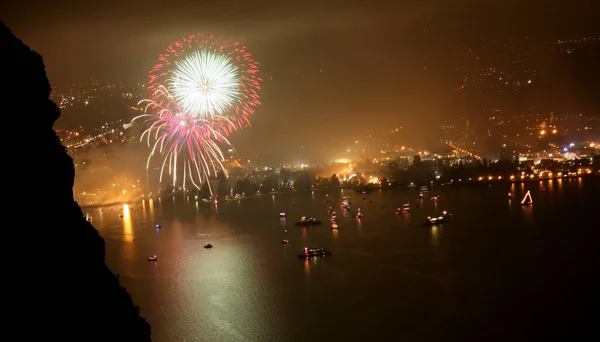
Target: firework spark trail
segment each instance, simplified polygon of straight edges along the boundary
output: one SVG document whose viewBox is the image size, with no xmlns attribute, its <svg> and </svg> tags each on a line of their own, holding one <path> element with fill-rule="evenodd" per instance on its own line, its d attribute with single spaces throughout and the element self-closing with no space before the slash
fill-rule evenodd
<svg viewBox="0 0 600 342">
<path fill-rule="evenodd" d="M 185 174 L 182 179 L 184 190 L 186 186 L 185 182 L 189 180 L 195 188 L 201 189 L 201 183 L 210 186 L 208 181 L 210 177 L 215 177 L 218 171 L 224 169 L 222 162 L 224 157 L 219 144 L 233 148 L 225 135 L 220 132 L 220 126 L 232 124 L 226 117 L 215 115 L 208 119 L 183 117 L 171 101 L 163 102 L 152 100 L 143 100 L 147 111 L 155 111 L 160 114 L 145 114 L 135 117 L 133 121 L 144 119 L 152 123 L 141 135 L 140 141 L 146 140 L 147 144 L 152 147 L 146 165 L 146 170 L 150 169 L 151 160 L 157 153 L 163 155 L 159 181 L 162 182 L 166 171 L 171 176 L 174 185 L 177 181 L 177 171 L 181 165 Z M 161 106 L 160 103 L 167 103 L 166 107 Z M 163 97 L 169 94 L 163 91 Z"/>
</svg>

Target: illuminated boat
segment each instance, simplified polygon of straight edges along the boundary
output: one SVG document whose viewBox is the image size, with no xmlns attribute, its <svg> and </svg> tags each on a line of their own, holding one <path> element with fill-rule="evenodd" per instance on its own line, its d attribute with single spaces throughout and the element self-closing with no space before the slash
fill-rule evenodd
<svg viewBox="0 0 600 342">
<path fill-rule="evenodd" d="M 399 215 L 407 213 L 410 211 L 410 205 L 409 203 L 405 203 L 402 208 L 398 208 L 396 212 L 394 213 L 397 215 Z"/>
<path fill-rule="evenodd" d="M 360 219 L 363 218 L 363 214 L 361 212 L 359 208 L 358 211 L 358 212 L 356 216 L 356 219 Z"/>
<path fill-rule="evenodd" d="M 213 245 L 209 243 L 206 243 L 203 247 L 208 249 L 209 248 L 213 248 Z"/>
<path fill-rule="evenodd" d="M 148 261 L 157 261 L 157 256 L 155 255 L 148 257 Z"/>
<path fill-rule="evenodd" d="M 324 257 L 332 254 L 324 248 L 305 248 L 303 252 L 297 256 L 300 258 L 307 258 L 305 259 L 316 257 Z"/>
<path fill-rule="evenodd" d="M 285 218 L 286 217 L 286 213 L 282 212 L 280 214 L 280 218 Z"/>
<path fill-rule="evenodd" d="M 289 240 L 285 239 L 286 240 L 282 240 L 282 244 L 288 244 L 289 242 Z"/>
<path fill-rule="evenodd" d="M 306 226 L 317 225 L 321 225 L 321 221 L 317 220 L 316 219 L 311 217 L 311 218 L 302 217 L 301 220 L 301 221 L 295 223 L 295 225 L 300 226 Z"/>
<path fill-rule="evenodd" d="M 427 217 L 426 222 L 425 220 L 425 225 L 429 225 L 429 226 L 446 223 L 448 221 L 442 216 L 438 216 L 440 217 Z"/>
<path fill-rule="evenodd" d="M 527 206 L 525 205 L 531 205 L 533 202 L 531 194 L 529 190 L 528 190 L 521 202 L 521 205 Z"/>
<path fill-rule="evenodd" d="M 442 216 L 436 217 L 427 217 L 424 224 L 427 226 L 431 226 L 446 223 L 453 218 L 453 214 L 446 212 L 448 211 L 443 211 Z"/>
<path fill-rule="evenodd" d="M 338 225 L 335 223 L 333 223 L 331 227 L 331 229 L 338 229 Z"/>
</svg>

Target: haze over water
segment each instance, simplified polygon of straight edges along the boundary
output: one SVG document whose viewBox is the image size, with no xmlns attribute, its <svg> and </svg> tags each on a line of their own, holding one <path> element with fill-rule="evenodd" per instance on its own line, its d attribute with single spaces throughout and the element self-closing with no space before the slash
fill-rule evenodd
<svg viewBox="0 0 600 342">
<path fill-rule="evenodd" d="M 155 341 L 291 341 L 323 340 L 336 341 L 462 339 L 499 340 L 518 340 L 533 336 L 561 336 L 567 323 L 562 316 L 578 311 L 593 292 L 595 282 L 581 280 L 597 270 L 593 258 L 598 247 L 596 212 L 599 181 L 579 179 L 545 181 L 545 192 L 539 182 L 492 185 L 474 188 L 435 187 L 422 201 L 418 201 L 418 190 L 361 194 L 346 190 L 285 195 L 210 206 L 179 198 L 99 208 L 83 208 L 106 241 L 106 259 L 111 270 L 117 274 L 151 324 Z M 306 247 L 327 247 L 334 254 L 326 259 L 306 261 L 296 257 Z M 444 209 L 454 214 L 454 221 L 438 227 L 422 226 L 426 216 L 439 216 Z M 342 215 L 341 197 L 351 195 L 353 214 L 358 207 L 365 216 L 361 221 Z M 302 216 L 313 216 L 324 221 L 322 226 L 303 228 L 293 225 Z M 331 206 L 338 214 L 339 231 L 331 230 L 327 220 L 327 209 Z M 404 216 L 393 215 L 407 198 L 413 211 Z M 524 208 L 519 202 L 527 190 L 531 190 L 534 204 Z M 568 289 L 568 284 L 582 283 L 577 294 Z M 433 203 L 428 197 L 442 195 L 440 203 Z M 156 254 L 158 262 L 148 262 L 147 257 Z M 287 212 L 287 219 L 280 220 L 279 212 Z M 211 249 L 202 248 L 208 242 L 215 246 Z M 283 239 L 290 240 L 289 246 L 281 245 Z M 589 317 L 581 311 L 582 322 Z"/>
</svg>

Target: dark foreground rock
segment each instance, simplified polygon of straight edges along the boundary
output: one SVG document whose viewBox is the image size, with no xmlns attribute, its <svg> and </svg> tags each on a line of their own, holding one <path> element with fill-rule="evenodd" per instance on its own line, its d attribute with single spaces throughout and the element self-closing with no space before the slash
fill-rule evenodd
<svg viewBox="0 0 600 342">
<path fill-rule="evenodd" d="M 5 337 L 21 340 L 101 341 L 151 341 L 150 326 L 139 314 L 139 308 L 134 305 L 131 297 L 105 264 L 105 245 L 97 230 L 87 221 L 78 205 L 73 199 L 74 169 L 73 162 L 53 130 L 53 124 L 61 114 L 56 104 L 49 99 L 50 87 L 41 56 L 25 45 L 0 21 L 0 50 L 3 69 L 1 98 L 4 104 L 0 109 L 4 118 L 3 159 L 4 180 L 11 195 L 4 194 L 8 199 L 8 209 L 3 216 L 7 221 L 3 238 L 5 267 L 3 277 L 4 289 L 3 308 L 6 328 Z"/>
</svg>

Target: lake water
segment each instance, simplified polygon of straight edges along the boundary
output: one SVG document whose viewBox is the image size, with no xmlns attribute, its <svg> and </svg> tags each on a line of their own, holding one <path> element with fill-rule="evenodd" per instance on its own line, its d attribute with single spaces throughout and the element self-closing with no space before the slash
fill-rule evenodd
<svg viewBox="0 0 600 342">
<path fill-rule="evenodd" d="M 192 200 L 169 198 L 101 208 L 83 208 L 106 241 L 108 266 L 117 274 L 151 324 L 154 341 L 328 341 L 517 340 L 551 338 L 572 338 L 587 327 L 589 303 L 596 297 L 598 244 L 599 179 L 550 180 L 543 183 L 496 184 L 475 189 L 436 187 L 422 200 L 418 200 L 418 190 L 364 194 L 336 191 L 277 196 L 211 206 L 199 204 Z M 333 252 L 330 257 L 308 261 L 296 257 L 304 247 L 325 247 Z M 453 221 L 438 227 L 422 226 L 426 216 L 438 216 L 444 209 L 454 214 Z M 341 197 L 351 195 L 353 213 L 359 207 L 365 218 L 360 220 L 341 214 Z M 302 216 L 314 216 L 325 222 L 322 226 L 303 228 L 293 225 Z M 338 214 L 339 231 L 331 230 L 327 220 L 327 210 L 331 205 Z M 393 213 L 406 199 L 410 201 L 413 210 L 407 215 L 397 216 Z M 519 203 L 527 189 L 532 192 L 534 204 L 524 207 Z M 436 204 L 427 197 L 441 194 L 441 200 Z M 147 262 L 149 255 L 158 255 L 158 262 Z M 215 245 L 211 250 L 201 247 L 207 242 Z M 279 212 L 287 213 L 287 220 L 279 219 Z M 282 239 L 289 239 L 289 245 L 281 245 Z M 508 192 L 514 193 L 514 200 L 507 197 Z"/>
</svg>

